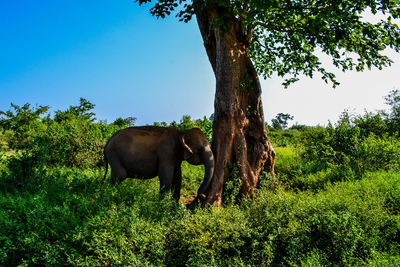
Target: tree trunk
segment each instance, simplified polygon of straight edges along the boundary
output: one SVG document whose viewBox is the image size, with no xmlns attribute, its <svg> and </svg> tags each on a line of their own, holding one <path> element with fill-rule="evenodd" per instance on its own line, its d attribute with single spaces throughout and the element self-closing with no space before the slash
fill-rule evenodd
<svg viewBox="0 0 400 267">
<path fill-rule="evenodd" d="M 208 3 L 203 9 L 196 14 L 198 23 L 204 42 L 205 47 L 216 78 L 216 91 L 214 107 L 214 117 L 212 149 L 215 157 L 215 169 L 212 181 L 206 192 L 206 199 L 203 200 L 203 204 L 211 204 L 219 206 L 222 201 L 222 193 L 226 175 L 230 174 L 230 166 L 234 165 L 241 180 L 240 194 L 251 197 L 258 182 L 258 176 L 264 165 L 266 170 L 273 171 L 275 153 L 267 137 L 261 100 L 261 88 L 257 73 L 247 53 L 247 41 L 240 22 L 233 16 L 227 16 L 228 12 L 221 7 Z M 219 25 L 215 24 L 221 21 L 222 16 L 224 18 L 223 23 Z"/>
</svg>

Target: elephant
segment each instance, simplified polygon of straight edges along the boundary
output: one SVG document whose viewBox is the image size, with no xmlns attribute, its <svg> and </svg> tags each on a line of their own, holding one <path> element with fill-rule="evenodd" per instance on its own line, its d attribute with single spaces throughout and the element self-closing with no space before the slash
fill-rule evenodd
<svg viewBox="0 0 400 267">
<path fill-rule="evenodd" d="M 117 181 L 121 182 L 127 178 L 149 179 L 158 176 L 160 183 L 160 194 L 173 190 L 173 198 L 179 202 L 182 176 L 181 171 L 181 163 L 184 160 L 194 165 L 204 164 L 205 168 L 205 173 L 203 181 L 198 190 L 197 197 L 204 198 L 204 194 L 210 183 L 213 176 L 214 168 L 214 156 L 208 141 L 200 129 L 196 128 L 186 130 L 182 130 L 172 127 L 144 126 L 125 128 L 118 131 L 108 140 L 104 150 L 104 157 L 106 168 L 102 182 L 103 184 L 107 174 L 109 162 L 111 169 L 111 184 L 114 185 Z"/>
</svg>

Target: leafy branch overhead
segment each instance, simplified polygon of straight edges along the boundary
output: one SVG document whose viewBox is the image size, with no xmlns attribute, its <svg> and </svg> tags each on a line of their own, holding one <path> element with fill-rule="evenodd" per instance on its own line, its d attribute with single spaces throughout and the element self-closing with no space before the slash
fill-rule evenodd
<svg viewBox="0 0 400 267">
<path fill-rule="evenodd" d="M 297 81 L 300 74 L 312 77 L 317 71 L 322 75 L 322 79 L 326 82 L 331 81 L 334 87 L 338 84 L 333 73 L 327 71 L 316 52 L 320 52 L 331 57 L 333 65 L 342 70 L 355 70 L 360 71 L 374 67 L 381 69 L 386 66 L 390 66 L 392 61 L 382 53 L 387 47 L 399 52 L 400 48 L 400 27 L 393 21 L 400 18 L 400 0 L 384 0 L 370 1 L 348 0 L 344 1 L 332 0 L 327 1 L 317 0 L 196 0 L 191 1 L 181 0 L 159 0 L 149 9 L 152 15 L 163 18 L 174 12 L 181 21 L 187 22 L 191 20 L 195 14 L 208 5 L 213 5 L 223 14 L 213 25 L 222 28 L 227 21 L 235 21 L 245 37 L 243 41 L 259 74 L 266 78 L 275 73 L 280 76 L 286 78 L 284 85 L 287 86 L 291 83 Z M 377 15 L 381 14 L 385 18 L 376 23 L 367 22 L 363 17 L 370 13 Z M 134 0 L 140 4 L 150 3 L 152 0 Z"/>
</svg>

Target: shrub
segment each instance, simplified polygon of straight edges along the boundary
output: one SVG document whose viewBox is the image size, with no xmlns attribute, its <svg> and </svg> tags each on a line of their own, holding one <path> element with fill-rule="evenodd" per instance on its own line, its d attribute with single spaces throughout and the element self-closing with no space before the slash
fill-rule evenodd
<svg viewBox="0 0 400 267">
<path fill-rule="evenodd" d="M 302 133 L 306 129 L 292 129 L 292 128 L 284 130 L 281 130 L 267 127 L 268 138 L 269 138 L 274 147 L 296 146 L 298 143 Z"/>
<path fill-rule="evenodd" d="M 302 134 L 301 142 L 303 150 L 301 155 L 304 160 L 314 164 L 314 165 L 319 167 L 319 169 L 323 169 L 327 167 L 329 163 L 333 163 L 335 152 L 331 144 L 333 138 L 330 131 L 325 128 L 319 126 L 314 128 L 310 128 Z"/>
<path fill-rule="evenodd" d="M 362 139 L 367 137 L 371 134 L 373 134 L 379 137 L 383 137 L 385 133 L 389 132 L 388 131 L 388 128 L 385 122 L 385 121 L 380 114 L 376 114 L 368 112 L 364 112 L 366 113 L 362 117 L 361 115 L 357 116 L 353 119 L 354 124 L 360 129 L 360 136 Z"/>
<path fill-rule="evenodd" d="M 369 136 L 356 146 L 357 166 L 361 172 L 368 170 L 372 171 L 381 169 L 385 170 L 396 169 L 400 169 L 400 139 L 396 136 L 392 136 L 384 135 L 381 139 L 373 134 L 370 134 Z"/>
<path fill-rule="evenodd" d="M 397 197 L 393 198 L 400 191 L 400 182 L 398 178 L 398 173 L 380 173 L 367 174 L 366 179 L 359 181 L 350 181 L 328 186 L 326 190 L 313 194 L 309 192 L 294 193 L 280 190 L 275 193 L 267 191 L 260 191 L 258 197 L 250 205 L 247 211 L 248 221 L 253 232 L 253 236 L 257 238 L 259 243 L 266 242 L 271 246 L 274 257 L 272 265 L 297 265 L 307 262 L 316 262 L 337 265 L 351 265 L 362 262 L 375 252 L 398 255 L 399 251 L 400 223 L 397 213 L 400 208 Z M 387 202 L 395 211 L 388 212 Z"/>
<path fill-rule="evenodd" d="M 113 124 L 108 125 L 104 123 L 92 123 L 78 118 L 74 118 L 70 120 L 61 122 L 49 121 L 47 125 L 40 130 L 36 130 L 35 135 L 32 135 L 29 141 L 25 143 L 25 149 L 21 152 L 22 156 L 16 156 L 8 160 L 10 170 L 14 172 L 17 176 L 27 177 L 31 175 L 31 169 L 42 169 L 49 166 L 62 166 L 82 168 L 92 168 L 98 166 L 103 166 L 103 152 L 107 139 L 116 131 L 121 128 Z"/>
<path fill-rule="evenodd" d="M 296 177 L 302 174 L 302 169 L 300 157 L 297 152 L 294 148 L 286 147 L 275 147 L 276 156 L 275 169 L 275 173 L 279 182 L 283 183 L 286 187 L 296 187 Z"/>
<path fill-rule="evenodd" d="M 31 136 L 35 136 L 34 132 L 38 129 L 42 129 L 43 125 L 41 125 L 41 116 L 47 112 L 50 106 L 36 106 L 35 108 L 31 108 L 29 103 L 27 103 L 21 107 L 17 105 L 11 103 L 11 107 L 15 110 L 0 111 L 0 116 L 3 116 L 0 119 L 0 129 L 5 130 L 11 130 L 12 132 L 8 141 L 9 147 L 13 149 L 25 149 L 25 143 L 30 140 Z"/>
<path fill-rule="evenodd" d="M 166 261 L 167 265 L 184 266 L 182 265 L 197 266 L 217 266 L 226 265 L 230 266 L 247 264 L 250 265 L 270 264 L 273 257 L 270 247 L 264 243 L 259 243 L 252 237 L 252 230 L 249 226 L 244 213 L 240 211 L 237 207 L 228 207 L 218 211 L 216 209 L 204 210 L 197 210 L 192 214 L 186 212 L 182 219 L 178 221 L 172 226 L 171 231 L 167 237 L 167 248 L 170 252 Z"/>
<path fill-rule="evenodd" d="M 69 120 L 60 123 L 54 122 L 49 124 L 46 131 L 40 136 L 33 140 L 32 145 L 32 154 L 38 161 L 42 161 L 41 165 L 53 165 L 75 167 L 84 168 L 97 166 L 102 163 L 103 155 L 103 150 L 108 137 L 112 135 L 113 130 L 119 129 L 112 124 L 108 126 L 103 124 L 96 124 L 77 118 Z"/>
<path fill-rule="evenodd" d="M 121 205 L 113 206 L 109 209 L 102 212 L 89 219 L 74 237 L 77 241 L 84 245 L 85 252 L 90 257 L 83 257 L 79 254 L 71 259 L 74 265 L 115 265 L 138 266 L 161 265 L 166 256 L 165 245 L 165 238 L 166 230 L 163 224 L 141 217 L 135 206 L 133 208 L 122 203 Z"/>
</svg>

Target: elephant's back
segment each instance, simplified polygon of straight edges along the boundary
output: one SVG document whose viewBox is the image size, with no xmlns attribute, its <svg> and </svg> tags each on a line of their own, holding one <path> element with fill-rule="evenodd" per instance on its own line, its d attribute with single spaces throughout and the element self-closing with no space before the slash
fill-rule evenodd
<svg viewBox="0 0 400 267">
<path fill-rule="evenodd" d="M 117 161 L 128 171 L 128 177 L 138 176 L 145 178 L 150 178 L 156 176 L 157 163 L 158 161 L 157 156 L 157 150 L 162 132 L 160 131 L 151 131 L 147 130 L 143 127 L 133 127 L 121 130 L 120 130 L 111 137 L 105 149 L 105 153 L 110 162 Z"/>
<path fill-rule="evenodd" d="M 145 126 L 141 126 L 137 127 L 131 127 L 123 129 L 120 130 L 116 132 L 110 137 L 106 146 L 107 146 L 111 143 L 113 143 L 117 140 L 121 139 L 143 137 L 149 138 L 156 137 L 154 138 L 161 136 L 165 130 L 166 129 L 160 129 L 163 127 Z"/>
<path fill-rule="evenodd" d="M 110 139 L 107 145 L 106 149 L 118 150 L 119 152 L 126 151 L 135 152 L 139 151 L 152 150 L 153 147 L 156 147 L 162 133 L 161 131 L 151 131 L 147 130 L 143 127 L 131 127 L 119 131 L 114 134 Z"/>
</svg>

